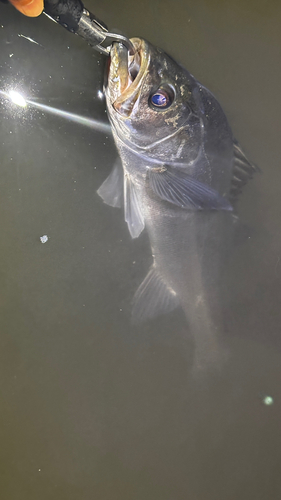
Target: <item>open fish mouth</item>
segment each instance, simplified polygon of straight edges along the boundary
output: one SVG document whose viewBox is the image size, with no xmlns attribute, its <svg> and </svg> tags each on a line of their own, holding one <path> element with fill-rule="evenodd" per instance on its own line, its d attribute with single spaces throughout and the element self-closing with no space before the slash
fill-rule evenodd
<svg viewBox="0 0 281 500">
<path fill-rule="evenodd" d="M 135 52 L 134 56 L 129 56 L 127 48 L 119 43 L 115 42 L 111 48 L 107 87 L 106 91 L 109 102 L 118 113 L 125 118 L 129 117 L 139 96 L 143 82 L 149 66 L 150 60 L 148 45 L 144 40 L 137 38 L 132 38 L 131 41 L 135 48 Z"/>
</svg>

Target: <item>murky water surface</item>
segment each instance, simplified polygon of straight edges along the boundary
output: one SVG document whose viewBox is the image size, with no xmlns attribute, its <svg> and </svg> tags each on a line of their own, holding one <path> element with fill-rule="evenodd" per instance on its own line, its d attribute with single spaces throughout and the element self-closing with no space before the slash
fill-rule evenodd
<svg viewBox="0 0 281 500">
<path fill-rule="evenodd" d="M 130 36 L 143 36 L 168 51 L 215 94 L 223 106 L 235 134 L 248 156 L 263 170 L 245 189 L 239 203 L 239 216 L 244 228 L 230 254 L 224 278 L 226 291 L 221 303 L 227 326 L 223 336 L 226 359 L 217 370 L 206 370 L 196 377 L 192 371 L 194 348 L 183 313 L 179 310 L 138 327 L 130 326 L 131 297 L 149 269 L 152 257 L 146 234 L 132 242 L 121 212 L 104 205 L 95 193 L 114 163 L 116 152 L 111 136 L 33 107 L 20 109 L 1 97 L 0 113 L 1 295 L 0 336 L 0 442 L 1 498 L 9 500 L 89 500 L 218 500 L 279 499 L 281 494 L 280 465 L 281 355 L 281 258 L 280 79 L 281 7 L 279 2 L 163 1 L 113 1 L 90 2 L 86 5 L 112 28 L 117 27 Z M 0 90 L 18 89 L 32 101 L 106 122 L 105 103 L 101 98 L 104 59 L 79 39 L 45 18 L 27 19 L 8 6 L 0 4 Z M 263 404 L 265 395 L 273 397 L 273 405 Z M 39 240 L 42 235 L 49 236 L 45 244 Z"/>
</svg>

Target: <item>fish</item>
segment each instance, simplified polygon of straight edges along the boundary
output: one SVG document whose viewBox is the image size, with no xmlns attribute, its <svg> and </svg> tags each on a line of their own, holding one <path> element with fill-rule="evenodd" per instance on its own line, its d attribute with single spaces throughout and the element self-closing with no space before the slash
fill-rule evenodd
<svg viewBox="0 0 281 500">
<path fill-rule="evenodd" d="M 144 230 L 148 233 L 153 261 L 147 275 L 138 288 L 133 299 L 132 316 L 135 323 L 151 320 L 180 306 L 184 311 L 189 329 L 194 339 L 196 366 L 201 366 L 209 359 L 217 359 L 219 349 L 217 340 L 224 327 L 221 308 L 220 286 L 222 263 L 226 260 L 234 222 L 233 207 L 242 188 L 253 175 L 257 169 L 247 158 L 233 135 L 226 116 L 214 95 L 183 67 L 161 49 L 141 38 L 131 38 L 136 54 L 130 57 L 126 48 L 118 43 L 114 43 L 111 50 L 104 91 L 106 97 L 107 111 L 114 139 L 121 161 L 117 161 L 111 173 L 98 190 L 98 194 L 106 204 L 116 207 L 124 206 L 124 215 L 131 238 L 137 238 Z"/>
</svg>

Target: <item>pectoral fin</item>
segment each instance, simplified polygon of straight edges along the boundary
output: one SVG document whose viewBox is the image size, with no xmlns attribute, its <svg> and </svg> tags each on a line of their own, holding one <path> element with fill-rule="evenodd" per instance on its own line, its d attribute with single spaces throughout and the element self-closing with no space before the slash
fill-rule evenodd
<svg viewBox="0 0 281 500">
<path fill-rule="evenodd" d="M 179 305 L 178 297 L 174 291 L 166 285 L 162 278 L 158 273 L 154 266 L 152 267 L 144 280 L 139 287 L 135 294 L 133 301 L 132 317 L 135 324 L 139 323 L 145 320 L 154 318 L 161 314 L 169 313 Z"/>
<path fill-rule="evenodd" d="M 145 227 L 144 220 L 142 213 L 140 201 L 134 184 L 128 176 L 129 175 L 125 175 L 124 180 L 124 189 L 125 221 L 127 222 L 130 234 L 131 234 L 132 238 L 137 238 Z"/>
<path fill-rule="evenodd" d="M 100 187 L 96 193 L 101 197 L 105 204 L 114 207 L 121 208 L 122 204 L 123 194 L 123 177 L 124 177 L 122 164 L 119 158 L 116 161 L 110 174 L 105 180 Z"/>
<path fill-rule="evenodd" d="M 215 190 L 208 186 L 198 181 L 186 173 L 164 166 L 163 168 L 157 169 L 148 169 L 148 176 L 150 186 L 157 196 L 158 196 L 162 199 L 180 207 L 191 210 L 233 210 L 228 200 L 222 196 Z"/>
</svg>

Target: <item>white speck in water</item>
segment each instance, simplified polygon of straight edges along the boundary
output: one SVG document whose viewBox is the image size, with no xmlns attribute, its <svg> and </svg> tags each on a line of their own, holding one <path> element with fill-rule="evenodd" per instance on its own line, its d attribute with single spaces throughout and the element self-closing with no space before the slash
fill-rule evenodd
<svg viewBox="0 0 281 500">
<path fill-rule="evenodd" d="M 40 240 L 42 244 L 46 243 L 48 240 L 48 236 L 46 235 L 44 235 L 40 237 Z"/>
<path fill-rule="evenodd" d="M 38 469 L 39 472 L 41 472 L 41 469 Z"/>
<path fill-rule="evenodd" d="M 98 98 L 102 100 L 104 97 L 104 95 L 102 91 L 100 90 L 98 90 L 97 95 Z"/>
<path fill-rule="evenodd" d="M 11 58 L 14 54 L 12 53 L 8 56 Z"/>
<path fill-rule="evenodd" d="M 273 404 L 274 402 L 273 398 L 270 396 L 265 396 L 262 401 L 264 405 L 269 406 Z"/>
</svg>

